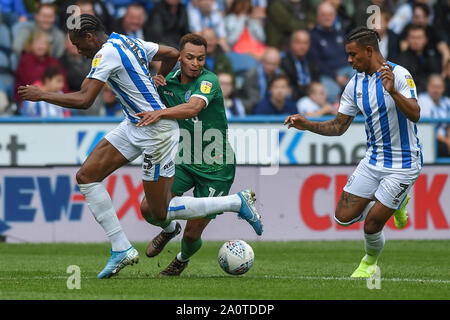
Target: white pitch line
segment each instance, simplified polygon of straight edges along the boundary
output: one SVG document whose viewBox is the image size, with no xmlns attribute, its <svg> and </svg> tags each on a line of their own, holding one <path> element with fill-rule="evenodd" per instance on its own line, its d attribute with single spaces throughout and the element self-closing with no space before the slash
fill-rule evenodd
<svg viewBox="0 0 450 320">
<path fill-rule="evenodd" d="M 364 278 L 338 277 L 327 276 L 329 277 L 317 276 L 242 276 L 242 278 L 271 279 L 298 280 L 312 280 L 343 281 L 341 280 L 348 281 L 367 280 Z M 401 282 L 408 282 L 429 283 L 446 284 L 450 284 L 450 280 L 436 279 L 421 279 L 399 278 L 381 278 L 380 281 Z M 50 276 L 46 277 L 36 276 L 36 277 L 0 278 L 0 281 L 10 281 L 33 280 L 65 280 L 69 277 L 61 276 Z M 118 278 L 114 277 L 114 279 L 125 279 L 129 280 L 136 279 L 159 279 L 155 277 L 139 276 L 131 276 L 121 277 L 119 274 Z M 191 275 L 183 278 L 219 278 L 222 276 L 195 276 Z M 85 280 L 89 280 L 98 279 L 95 277 L 80 277 L 81 279 Z M 233 277 L 225 276 L 222 278 L 228 278 L 232 279 Z"/>
</svg>

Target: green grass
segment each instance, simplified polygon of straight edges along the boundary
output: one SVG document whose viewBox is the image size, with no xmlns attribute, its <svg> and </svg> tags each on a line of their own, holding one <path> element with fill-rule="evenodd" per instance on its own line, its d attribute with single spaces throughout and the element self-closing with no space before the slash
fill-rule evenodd
<svg viewBox="0 0 450 320">
<path fill-rule="evenodd" d="M 159 271 L 167 266 L 179 250 L 179 243 L 171 242 L 159 256 L 151 259 L 145 257 L 145 243 L 134 244 L 142 256 L 138 265 L 125 267 L 116 278 L 98 280 L 95 276 L 104 266 L 109 256 L 109 244 L 0 244 L 0 299 L 180 299 L 198 300 L 207 299 L 268 299 L 272 300 L 305 299 L 450 299 L 450 241 L 387 241 L 379 262 L 381 277 L 381 290 L 368 290 L 365 280 L 350 280 L 349 276 L 357 266 L 363 254 L 363 241 L 310 241 L 288 242 L 249 242 L 255 253 L 255 264 L 247 274 L 238 277 L 225 274 L 217 264 L 217 254 L 222 242 L 204 242 L 203 248 L 193 257 L 180 278 L 157 278 Z M 68 265 L 78 265 L 81 270 L 81 289 L 68 290 L 66 282 L 70 274 L 66 273 Z"/>
</svg>

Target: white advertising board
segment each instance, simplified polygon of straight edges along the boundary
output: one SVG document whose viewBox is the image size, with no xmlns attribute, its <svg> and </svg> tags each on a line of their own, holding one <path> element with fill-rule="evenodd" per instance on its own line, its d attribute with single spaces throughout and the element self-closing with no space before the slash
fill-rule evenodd
<svg viewBox="0 0 450 320">
<path fill-rule="evenodd" d="M 235 151 L 238 164 L 268 165 L 285 164 L 355 164 L 364 156 L 366 148 L 366 138 L 364 124 L 360 122 L 354 122 L 343 136 L 335 137 L 328 137 L 287 128 L 280 123 L 229 123 L 229 141 Z M 98 123 L 94 122 L 88 123 L 65 122 L 47 123 L 38 123 L 32 122 L 16 123 L 0 122 L 0 166 L 36 166 L 59 165 L 77 165 L 82 163 L 105 134 L 117 126 L 117 123 L 111 122 Z M 435 163 L 435 139 L 434 123 L 418 123 L 419 136 L 423 149 L 423 155 L 424 163 Z M 140 164 L 140 157 L 132 164 Z"/>
</svg>

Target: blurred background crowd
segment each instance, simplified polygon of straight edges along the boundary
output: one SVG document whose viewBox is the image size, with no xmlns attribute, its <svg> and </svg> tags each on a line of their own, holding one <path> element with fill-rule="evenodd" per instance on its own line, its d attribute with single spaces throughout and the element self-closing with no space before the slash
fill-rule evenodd
<svg viewBox="0 0 450 320">
<path fill-rule="evenodd" d="M 375 28 L 381 34 L 380 49 L 385 58 L 408 69 L 416 82 L 422 118 L 450 119 L 450 0 L 190 0 L 41 0 L 0 0 L 0 116 L 21 115 L 40 117 L 69 117 L 75 115 L 121 116 L 121 108 L 111 89 L 106 86 L 90 109 L 81 111 L 71 111 L 40 102 L 21 101 L 15 90 L 21 85 L 34 84 L 47 91 L 66 92 L 78 91 L 83 80 L 90 71 L 91 62 L 79 54 L 68 38 L 67 21 L 73 11 L 67 9 L 72 5 L 77 5 L 82 13 L 96 14 L 103 22 L 108 33 L 115 32 L 130 35 L 145 40 L 176 47 L 181 37 L 188 32 L 200 33 L 208 42 L 206 68 L 217 74 L 224 94 L 227 117 L 242 117 L 246 115 L 276 115 L 297 113 L 317 117 L 336 114 L 341 92 L 355 72 L 348 64 L 345 49 L 346 34 L 355 26 L 366 26 L 375 11 L 366 10 L 376 4 L 380 9 L 380 18 Z M 441 156 L 450 156 L 450 125 L 444 121 L 436 126 Z M 158 62 L 151 65 L 154 73 L 158 72 Z"/>
</svg>

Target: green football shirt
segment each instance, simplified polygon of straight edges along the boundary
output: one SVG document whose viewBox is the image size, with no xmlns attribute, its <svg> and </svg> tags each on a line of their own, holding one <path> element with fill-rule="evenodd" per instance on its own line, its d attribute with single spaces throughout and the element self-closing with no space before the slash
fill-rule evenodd
<svg viewBox="0 0 450 320">
<path fill-rule="evenodd" d="M 203 99 L 206 103 L 204 109 L 200 111 L 196 117 L 190 119 L 178 120 L 180 131 L 180 143 L 177 164 L 184 166 L 198 174 L 206 177 L 210 174 L 220 171 L 227 176 L 227 167 L 234 167 L 235 163 L 234 153 L 228 141 L 227 134 L 228 124 L 225 112 L 224 102 L 222 93 L 217 76 L 206 69 L 203 69 L 199 77 L 190 83 L 185 84 L 181 84 L 180 69 L 170 73 L 166 78 L 167 85 L 158 87 L 158 93 L 165 103 L 167 107 L 173 107 L 188 102 L 191 97 L 197 97 Z"/>
</svg>

